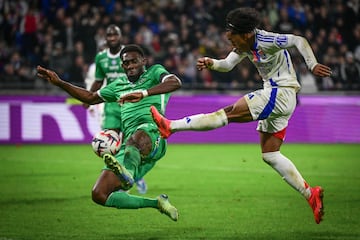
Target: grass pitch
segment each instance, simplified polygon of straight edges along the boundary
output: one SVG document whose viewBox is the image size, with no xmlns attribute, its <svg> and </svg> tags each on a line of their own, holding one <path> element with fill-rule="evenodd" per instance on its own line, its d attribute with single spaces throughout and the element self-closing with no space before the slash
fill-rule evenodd
<svg viewBox="0 0 360 240">
<path fill-rule="evenodd" d="M 103 165 L 102 161 L 92 151 L 90 145 L 42 145 L 0 146 L 0 240 L 41 239 L 127 240 L 134 239 L 158 240 L 194 239 L 206 240 L 237 239 L 254 240 L 258 239 L 303 240 L 317 239 L 350 240 L 360 239 L 360 171 L 359 145 L 342 145 L 288 144 L 283 146 L 282 152 L 292 160 L 305 178 L 312 185 L 322 185 L 325 190 L 325 220 L 318 226 L 314 221 L 312 212 L 306 201 L 297 192 L 287 185 L 275 171 L 261 161 L 259 145 L 239 144 L 237 145 L 169 145 L 167 154 L 145 178 L 149 187 L 146 197 L 155 197 L 162 193 L 168 194 L 172 203 L 179 209 L 180 217 L 178 222 L 174 222 L 154 209 L 121 210 L 99 206 L 91 201 L 91 189 L 97 178 Z M 132 193 L 137 194 L 136 189 L 131 189 Z"/>
</svg>

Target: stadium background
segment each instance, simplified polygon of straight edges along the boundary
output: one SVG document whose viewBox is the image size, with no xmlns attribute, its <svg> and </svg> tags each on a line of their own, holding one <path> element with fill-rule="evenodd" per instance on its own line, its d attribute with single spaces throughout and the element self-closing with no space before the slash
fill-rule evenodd
<svg viewBox="0 0 360 240">
<path fill-rule="evenodd" d="M 261 87 L 261 81 L 253 66 L 245 61 L 228 73 L 218 73 L 207 71 L 197 72 L 194 66 L 198 56 L 224 57 L 231 48 L 224 36 L 224 18 L 229 9 L 240 6 L 249 6 L 257 8 L 264 18 L 263 28 L 273 31 L 294 33 L 304 35 L 310 42 L 319 61 L 332 67 L 333 76 L 325 78 L 314 78 L 305 67 L 303 59 L 296 51 L 292 51 L 293 61 L 303 88 L 299 94 L 299 105 L 289 126 L 287 142 L 360 143 L 360 131 L 357 125 L 360 119 L 360 41 L 359 0 L 343 1 L 287 1 L 218 1 L 197 0 L 191 1 L 80 1 L 68 0 L 8 1 L 0 1 L 0 109 L 3 116 L 0 120 L 0 143 L 5 144 L 34 143 L 88 143 L 93 133 L 97 131 L 98 126 L 78 103 L 68 99 L 65 93 L 35 77 L 35 67 L 39 64 L 57 71 L 64 80 L 83 87 L 86 73 L 99 47 L 104 41 L 106 27 L 112 22 L 122 27 L 123 43 L 135 43 L 144 47 L 151 63 L 161 63 L 170 71 L 175 73 L 183 79 L 184 86 L 170 101 L 167 114 L 171 118 L 196 113 L 210 111 L 231 103 L 245 92 Z M 174 143 L 235 142 L 257 142 L 258 138 L 254 122 L 230 127 L 205 133 L 179 133 L 169 140 Z"/>
<path fill-rule="evenodd" d="M 192 239 L 223 240 L 300 240 L 307 239 L 360 240 L 359 197 L 360 187 L 359 134 L 360 110 L 359 74 L 356 70 L 359 59 L 359 0 L 268 1 L 206 0 L 183 1 L 179 0 L 131 0 L 121 1 L 103 0 L 97 1 L 41 0 L 36 1 L 0 0 L 0 240 L 35 239 L 112 240 L 131 239 L 187 240 Z M 104 40 L 104 30 L 109 23 L 115 22 L 123 29 L 124 43 L 134 42 L 146 47 L 152 61 L 162 63 L 183 78 L 185 87 L 172 97 L 168 106 L 168 117 L 180 117 L 186 114 L 211 110 L 232 102 L 247 91 L 259 87 L 258 76 L 251 65 L 245 61 L 232 72 L 223 75 L 205 71 L 200 74 L 193 66 L 198 55 L 222 56 L 230 49 L 223 37 L 223 18 L 227 11 L 234 6 L 254 6 L 261 11 L 266 21 L 265 28 L 277 31 L 301 33 L 309 39 L 319 60 L 332 66 L 334 74 L 331 78 L 311 78 L 297 52 L 292 53 L 303 88 L 299 95 L 299 104 L 290 123 L 286 142 L 299 142 L 299 144 L 285 144 L 281 151 L 294 162 L 308 182 L 325 187 L 325 220 L 319 225 L 314 223 L 312 213 L 303 199 L 284 183 L 278 175 L 261 160 L 255 123 L 238 124 L 208 132 L 175 134 L 169 141 L 191 143 L 187 144 L 169 144 L 167 154 L 145 178 L 150 187 L 146 196 L 153 197 L 161 193 L 167 193 L 180 212 L 180 220 L 175 223 L 152 209 L 118 211 L 110 208 L 103 208 L 91 202 L 91 188 L 104 164 L 91 150 L 89 139 L 98 126 L 77 101 L 35 77 L 35 65 L 40 64 L 62 73 L 63 78 L 76 84 L 83 85 L 82 78 L 93 58 L 98 44 Z M 196 142 L 220 142 L 236 142 L 236 144 L 192 144 Z M 318 142 L 335 144 L 313 144 Z"/>
</svg>

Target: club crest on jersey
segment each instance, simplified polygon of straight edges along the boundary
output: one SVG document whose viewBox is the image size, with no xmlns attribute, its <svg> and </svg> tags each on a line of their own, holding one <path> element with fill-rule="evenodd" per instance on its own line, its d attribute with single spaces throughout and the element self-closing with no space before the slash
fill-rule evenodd
<svg viewBox="0 0 360 240">
<path fill-rule="evenodd" d="M 284 46 L 286 45 L 288 40 L 287 36 L 277 36 L 275 40 L 275 42 L 278 46 L 282 47 L 280 46 Z"/>
<path fill-rule="evenodd" d="M 112 65 L 116 65 L 117 63 L 117 61 L 116 60 L 112 60 L 111 63 Z"/>
<path fill-rule="evenodd" d="M 263 59 L 266 59 L 266 55 L 265 54 L 262 50 L 263 49 L 257 49 L 252 51 L 253 57 L 253 61 L 256 62 L 260 62 L 262 58 Z"/>
<path fill-rule="evenodd" d="M 143 77 L 139 79 L 135 82 L 138 84 L 141 84 L 145 82 L 146 82 L 147 79 Z"/>
<path fill-rule="evenodd" d="M 262 49 L 259 49 L 258 51 L 258 55 L 259 54 L 261 58 L 266 58 L 266 56 L 264 52 L 263 53 Z"/>
</svg>

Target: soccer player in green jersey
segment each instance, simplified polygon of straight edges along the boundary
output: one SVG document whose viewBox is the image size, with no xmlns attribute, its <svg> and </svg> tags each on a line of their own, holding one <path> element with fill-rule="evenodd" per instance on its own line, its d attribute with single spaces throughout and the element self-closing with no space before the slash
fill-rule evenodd
<svg viewBox="0 0 360 240">
<path fill-rule="evenodd" d="M 120 57 L 119 58 L 120 50 L 123 48 L 121 31 L 119 27 L 113 24 L 112 24 L 107 27 L 106 32 L 106 48 L 98 53 L 95 58 L 95 80 L 92 84 L 90 88 L 90 92 L 95 92 L 99 90 L 102 86 L 110 84 L 115 81 L 120 81 L 126 84 L 128 83 L 124 69 L 122 67 L 122 63 Z M 114 130 L 118 132 L 122 131 L 121 128 L 121 111 L 118 103 L 114 102 L 105 102 L 103 110 L 101 128 L 104 129 L 110 129 Z M 137 188 L 139 193 L 144 194 L 147 192 L 147 185 L 143 178 L 136 181 Z M 84 104 L 85 108 L 89 105 Z"/>
<path fill-rule="evenodd" d="M 158 160 L 165 155 L 167 143 L 161 136 L 153 120 L 149 110 L 150 106 L 155 106 L 160 112 L 164 113 L 171 92 L 181 87 L 181 82 L 178 77 L 168 72 L 162 65 L 156 64 L 146 69 L 146 59 L 141 48 L 136 45 L 128 45 L 121 50 L 120 57 L 129 82 L 115 81 L 96 92 L 92 92 L 69 83 L 60 79 L 56 73 L 40 66 L 37 67 L 37 76 L 48 81 L 62 89 L 75 98 L 83 102 L 91 105 L 103 102 L 119 102 L 122 120 L 121 127 L 123 134 L 123 143 L 119 152 L 116 156 L 105 154 L 103 158 L 106 165 L 97 180 L 92 191 L 92 198 L 94 202 L 107 207 L 113 207 L 121 209 L 133 209 L 150 207 L 155 208 L 170 217 L 173 221 L 178 221 L 178 211 L 168 200 L 167 196 L 163 194 L 155 198 L 147 198 L 128 194 L 126 190 L 130 189 L 136 180 L 141 178 L 152 169 Z"/>
<path fill-rule="evenodd" d="M 121 65 L 122 64 L 121 60 L 119 56 L 121 50 L 123 46 L 121 42 L 122 40 L 120 27 L 112 24 L 107 27 L 106 32 L 106 44 L 107 48 L 104 49 L 98 53 L 95 58 L 95 80 L 92 84 L 90 88 L 90 92 L 95 92 L 102 88 L 104 85 L 108 85 L 115 81 L 121 81 L 127 83 L 128 81 L 124 70 Z M 104 116 L 101 126 L 102 129 L 111 129 L 119 131 L 121 127 L 121 115 L 120 108 L 118 104 L 113 102 L 106 102 L 104 105 Z"/>
</svg>

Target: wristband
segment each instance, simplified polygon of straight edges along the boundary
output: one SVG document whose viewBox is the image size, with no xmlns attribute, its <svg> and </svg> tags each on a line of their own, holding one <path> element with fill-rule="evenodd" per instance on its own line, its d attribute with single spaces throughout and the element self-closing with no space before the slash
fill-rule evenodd
<svg viewBox="0 0 360 240">
<path fill-rule="evenodd" d="M 148 96 L 148 91 L 146 90 L 144 90 L 140 93 L 142 93 L 143 97 L 144 98 Z"/>
</svg>

